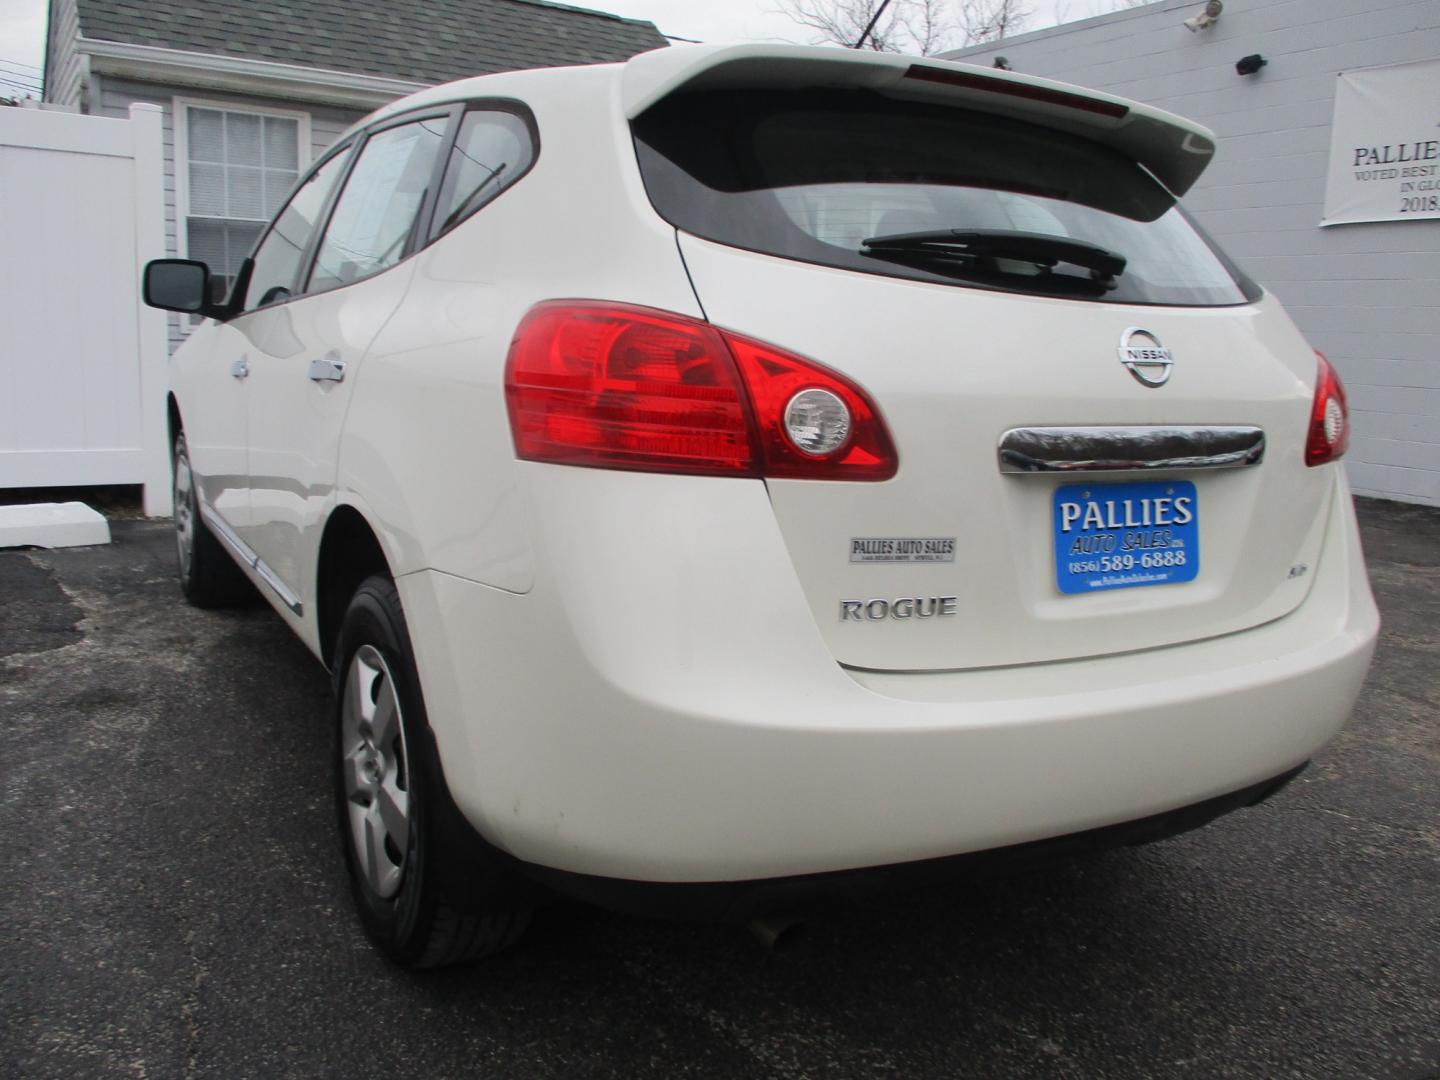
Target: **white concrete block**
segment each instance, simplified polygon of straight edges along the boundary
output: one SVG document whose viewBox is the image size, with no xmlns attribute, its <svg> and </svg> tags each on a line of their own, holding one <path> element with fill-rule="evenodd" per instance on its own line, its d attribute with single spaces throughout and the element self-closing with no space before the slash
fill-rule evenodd
<svg viewBox="0 0 1440 1080">
<path fill-rule="evenodd" d="M 99 513 L 81 502 L 67 502 L 0 506 L 0 548 L 28 546 L 51 548 L 108 544 L 111 538 L 107 520 Z"/>
</svg>

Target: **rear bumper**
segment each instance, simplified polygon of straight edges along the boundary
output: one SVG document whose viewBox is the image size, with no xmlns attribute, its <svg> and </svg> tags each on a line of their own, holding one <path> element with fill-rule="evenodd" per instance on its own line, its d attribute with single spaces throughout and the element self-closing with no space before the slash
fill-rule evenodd
<svg viewBox="0 0 1440 1080">
<path fill-rule="evenodd" d="M 656 883 L 578 874 L 507 860 L 510 871 L 558 893 L 612 910 L 645 917 L 740 922 L 776 914 L 802 912 L 811 907 L 841 900 L 900 894 L 933 883 L 964 877 L 972 879 L 1018 873 L 1050 864 L 1059 859 L 1152 842 L 1204 826 L 1224 814 L 1261 803 L 1288 785 L 1309 763 L 1303 763 L 1276 777 L 1196 804 L 1138 820 L 1007 847 L 914 862 L 802 876 L 747 881 Z M 479 852 L 479 858 L 494 858 L 494 852 Z"/>
<path fill-rule="evenodd" d="M 607 486 L 603 506 L 588 507 L 573 470 L 551 468 L 536 483 L 575 486 L 536 497 L 535 512 L 565 506 L 568 528 L 539 528 L 540 536 L 584 536 L 575 550 L 545 552 L 535 589 L 523 597 L 430 571 L 399 579 L 446 781 L 460 811 L 488 843 L 541 871 L 652 883 L 741 883 L 941 859 L 1141 821 L 1264 786 L 1311 757 L 1347 719 L 1367 670 L 1378 626 L 1348 494 L 1340 482 L 1310 596 L 1287 617 L 1249 631 L 1185 645 L 1092 660 L 966 672 L 913 674 L 846 672 L 825 651 L 777 536 L 733 524 L 771 519 L 762 485 L 744 481 L 666 485 L 667 477 L 623 477 Z M 668 551 L 676 534 L 646 520 L 659 505 L 669 517 L 687 511 L 685 537 L 712 534 L 731 542 L 702 553 Z"/>
</svg>

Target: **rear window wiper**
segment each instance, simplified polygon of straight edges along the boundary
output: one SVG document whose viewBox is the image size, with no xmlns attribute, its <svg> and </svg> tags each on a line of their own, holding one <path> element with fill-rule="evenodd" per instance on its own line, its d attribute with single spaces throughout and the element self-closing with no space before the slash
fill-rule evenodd
<svg viewBox="0 0 1440 1080">
<path fill-rule="evenodd" d="M 944 229 L 870 237 L 862 241 L 862 253 L 898 261 L 977 262 L 983 260 L 1006 259 L 1029 262 L 1050 271 L 1060 261 L 1088 269 L 1093 279 L 1108 289 L 1125 270 L 1127 263 L 1125 256 L 1085 242 L 1046 234 L 1007 230 L 977 229 Z"/>
</svg>

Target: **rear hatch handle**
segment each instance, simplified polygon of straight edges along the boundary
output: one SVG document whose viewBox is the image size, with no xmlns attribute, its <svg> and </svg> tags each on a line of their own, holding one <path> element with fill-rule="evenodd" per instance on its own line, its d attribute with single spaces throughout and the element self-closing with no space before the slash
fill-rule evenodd
<svg viewBox="0 0 1440 1080">
<path fill-rule="evenodd" d="M 1222 469 L 1254 466 L 1263 460 L 1266 438 L 1261 427 L 1238 425 L 1197 425 L 1177 426 L 1139 425 L 1133 426 L 1055 427 L 1012 428 L 1004 432 L 999 439 L 998 461 L 1001 474 L 1017 474 L 1110 471 L 1148 471 L 1160 469 Z"/>
</svg>

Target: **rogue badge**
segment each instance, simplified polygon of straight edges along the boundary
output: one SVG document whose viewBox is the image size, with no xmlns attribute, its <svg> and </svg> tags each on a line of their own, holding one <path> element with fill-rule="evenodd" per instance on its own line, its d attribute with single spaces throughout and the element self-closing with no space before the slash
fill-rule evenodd
<svg viewBox="0 0 1440 1080">
<path fill-rule="evenodd" d="M 927 597 L 878 598 L 867 600 L 840 600 L 840 621 L 880 621 L 887 618 L 901 620 L 913 618 L 953 617 L 957 614 L 958 596 L 933 596 Z"/>
</svg>

